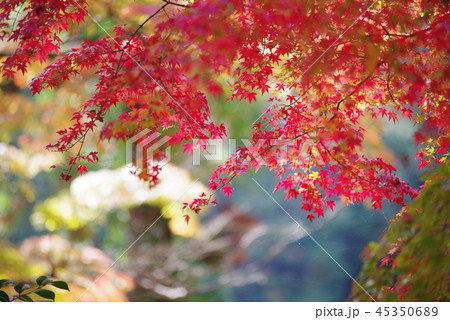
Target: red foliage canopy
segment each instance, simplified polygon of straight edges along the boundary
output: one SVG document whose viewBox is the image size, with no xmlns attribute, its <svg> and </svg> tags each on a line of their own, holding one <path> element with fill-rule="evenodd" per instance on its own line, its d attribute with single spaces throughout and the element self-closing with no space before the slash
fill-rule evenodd
<svg viewBox="0 0 450 320">
<path fill-rule="evenodd" d="M 253 124 L 252 143 L 259 148 L 257 157 L 251 147 L 242 147 L 210 177 L 210 190 L 222 190 L 228 197 L 232 192 L 231 179 L 264 164 L 277 173 L 279 182 L 274 191 L 283 190 L 288 198 L 301 198 L 301 207 L 310 212 L 308 219 L 323 216 L 325 206 L 333 209 L 336 198 L 354 204 L 369 198 L 375 210 L 381 207 L 384 198 L 401 204 L 406 196 L 414 197 L 417 192 L 392 173 L 396 170 L 382 159 L 369 159 L 362 154 L 361 147 L 365 131 L 359 120 L 367 115 L 377 118 L 386 117 L 395 122 L 400 115 L 420 124 L 422 129 L 417 134 L 417 143 L 426 143 L 418 154 L 423 166 L 444 162 L 449 143 L 448 72 L 448 43 L 449 13 L 447 1 L 431 0 L 401 1 L 317 0 L 212 0 L 173 2 L 163 0 L 160 8 L 135 30 L 120 25 L 114 28 L 114 34 L 94 42 L 87 41 L 50 64 L 30 85 L 34 95 L 46 88 L 54 88 L 86 69 L 95 69 L 98 79 L 95 92 L 73 116 L 72 126 L 59 132 L 61 138 L 48 149 L 65 151 L 77 144 L 82 146 L 87 133 L 102 123 L 101 134 L 102 139 L 126 139 L 145 129 L 162 132 L 170 136 L 172 144 L 184 144 L 192 139 L 213 139 L 226 137 L 225 126 L 212 122 L 205 93 L 222 95 L 222 86 L 216 80 L 219 75 L 227 75 L 232 79 L 230 99 L 248 100 L 249 105 L 260 95 L 270 92 L 269 106 L 262 117 Z M 50 53 L 58 53 L 61 42 L 57 34 L 68 28 L 70 22 L 81 23 L 87 18 L 86 0 L 8 0 L 0 3 L 0 40 L 17 41 L 20 48 L 0 66 L 0 72 L 9 79 L 18 71 L 24 72 L 33 61 L 46 61 Z M 105 123 L 105 115 L 118 103 L 126 104 L 127 110 L 113 122 Z M 72 167 L 82 161 L 95 161 L 97 153 L 83 154 L 81 148 L 77 155 L 69 160 Z M 196 212 L 210 201 L 211 197 L 203 196 L 186 205 Z M 153 182 L 158 170 L 143 170 L 139 176 Z M 23 14 L 12 27 L 11 17 L 21 5 Z M 142 32 L 154 17 L 158 17 L 150 35 Z M 70 180 L 71 175 L 63 173 L 62 178 Z M 87 168 L 81 165 L 78 170 L 82 174 Z"/>
</svg>

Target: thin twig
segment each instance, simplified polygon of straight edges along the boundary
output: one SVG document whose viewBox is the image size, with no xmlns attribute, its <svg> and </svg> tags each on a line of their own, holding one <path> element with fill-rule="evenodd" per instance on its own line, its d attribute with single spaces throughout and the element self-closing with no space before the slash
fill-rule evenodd
<svg viewBox="0 0 450 320">
<path fill-rule="evenodd" d="M 163 2 L 167 3 L 165 4 L 170 4 L 176 6 L 185 8 L 189 8 L 189 6 L 187 5 L 180 4 L 166 0 L 163 0 Z"/>
<path fill-rule="evenodd" d="M 346 100 L 349 98 L 359 90 L 361 86 L 371 78 L 376 68 L 383 64 L 383 61 L 380 61 L 376 66 L 372 72 L 365 78 L 357 84 L 353 91 L 348 94 L 336 103 L 336 112 L 330 119 L 330 121 L 334 119 L 337 115 L 340 109 L 340 105 Z"/>
</svg>

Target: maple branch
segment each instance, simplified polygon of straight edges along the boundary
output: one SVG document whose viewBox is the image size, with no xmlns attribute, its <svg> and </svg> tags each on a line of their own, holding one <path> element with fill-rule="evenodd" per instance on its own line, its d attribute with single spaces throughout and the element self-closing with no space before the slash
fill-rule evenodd
<svg viewBox="0 0 450 320">
<path fill-rule="evenodd" d="M 16 12 L 16 9 L 14 9 L 14 11 L 16 14 L 16 15 L 14 19 L 13 23 L 11 27 L 11 31 L 13 31 L 15 28 L 15 24 L 16 26 L 17 19 L 19 15 L 22 10 L 22 8 L 25 3 L 24 1 L 20 6 Z"/>
<path fill-rule="evenodd" d="M 431 30 L 431 26 L 424 29 L 419 30 L 410 34 L 396 34 L 389 32 L 381 23 L 380 25 L 387 36 L 392 37 L 398 37 L 409 38 L 417 36 L 417 34 L 427 32 Z"/>
<path fill-rule="evenodd" d="M 122 49 L 117 49 L 119 50 L 113 50 L 106 52 L 105 52 L 90 56 L 79 61 L 74 61 L 75 64 L 78 65 L 88 60 L 105 55 L 110 54 L 122 52 Z M 113 62 L 111 61 L 103 61 L 106 62 Z"/>
<path fill-rule="evenodd" d="M 185 8 L 189 8 L 191 6 L 180 4 L 166 0 L 163 0 L 163 2 L 167 3 L 165 4 L 170 4 L 176 6 Z"/>
<path fill-rule="evenodd" d="M 416 31 L 409 34 L 398 34 L 392 33 L 380 22 L 374 19 L 370 14 L 371 13 L 367 13 L 370 19 L 379 25 L 383 30 L 388 37 L 398 37 L 409 38 L 417 36 L 418 34 L 428 32 L 438 24 L 445 20 L 446 15 L 440 17 L 435 19 L 432 24 L 425 28 L 426 29 L 421 29 Z"/>
<path fill-rule="evenodd" d="M 168 89 L 164 83 L 164 81 L 159 77 L 158 76 L 159 84 L 156 80 L 155 82 L 156 84 L 161 86 L 169 97 L 172 99 L 182 112 L 183 113 L 185 114 L 184 117 L 191 128 L 191 129 L 195 129 L 194 128 L 193 124 L 189 121 L 189 117 L 191 118 L 196 122 L 194 118 L 183 108 L 181 106 L 172 94 Z"/>
<path fill-rule="evenodd" d="M 377 187 L 379 186 L 373 183 L 369 180 L 357 174 L 350 169 L 347 165 L 343 163 L 332 154 L 330 150 L 326 147 L 324 143 L 321 140 L 319 141 L 322 146 L 334 161 L 335 161 L 342 167 L 349 170 L 351 174 L 360 179 L 367 182 L 375 187 Z"/>
<path fill-rule="evenodd" d="M 167 3 L 162 6 L 155 12 L 150 16 L 143 22 L 141 23 L 132 35 L 128 41 L 125 45 L 122 50 L 125 50 L 129 45 L 132 40 L 143 26 L 160 12 L 166 7 L 170 4 Z"/>
<path fill-rule="evenodd" d="M 336 112 L 330 119 L 330 121 L 337 117 L 338 111 L 339 113 L 340 106 L 342 103 L 358 91 L 363 84 L 369 80 L 372 76 L 376 68 L 383 64 L 383 61 L 380 61 L 376 66 L 372 72 L 365 78 L 357 84 L 353 91 L 348 94 L 336 103 Z"/>
<path fill-rule="evenodd" d="M 321 77 L 313 83 L 307 88 L 304 90 L 302 94 L 298 95 L 298 96 L 294 101 L 297 103 L 301 97 L 303 97 L 307 94 L 309 90 L 321 80 L 322 80 L 323 77 Z"/>
<path fill-rule="evenodd" d="M 399 105 L 399 104 L 395 98 L 394 97 L 391 91 L 390 86 L 390 74 L 388 73 L 386 82 L 388 93 L 393 102 L 397 105 Z"/>
<path fill-rule="evenodd" d="M 383 79 L 383 78 L 377 76 L 373 78 L 381 79 L 380 80 L 386 83 L 386 88 L 389 95 L 394 104 L 400 107 L 400 105 L 397 100 L 394 96 L 391 89 L 390 84 L 390 74 L 388 70 L 387 75 L 387 79 Z"/>
<path fill-rule="evenodd" d="M 160 12 L 166 8 L 167 6 L 172 5 L 181 7 L 185 8 L 189 8 L 189 6 L 180 4 L 166 0 L 164 0 L 162 1 L 166 3 L 163 5 L 155 12 L 150 16 L 143 22 L 142 22 L 131 36 L 127 43 L 125 45 L 122 49 L 123 50 L 125 50 L 129 45 L 133 38 L 136 36 L 140 29 L 142 29 L 144 25 L 154 17 Z"/>
<path fill-rule="evenodd" d="M 80 158 L 82 149 L 86 139 L 87 134 L 89 131 L 89 129 L 88 129 L 78 138 L 77 138 L 76 142 L 75 142 L 69 146 L 68 145 L 66 150 L 70 150 L 71 149 L 78 143 L 80 144 L 79 148 L 75 157 L 77 160 Z M 62 171 L 68 173 L 66 174 L 70 174 L 71 173 L 73 168 L 77 163 L 77 161 L 76 161 L 72 163 L 69 168 L 62 170 Z M 95 125 L 93 124 L 89 126 L 90 129 Z"/>
<path fill-rule="evenodd" d="M 233 173 L 229 179 L 219 187 L 212 193 L 209 196 L 207 200 L 208 204 L 210 203 L 211 198 L 226 186 L 230 184 L 233 179 L 237 176 L 237 173 Z"/>
<path fill-rule="evenodd" d="M 165 8 L 164 7 L 163 11 L 167 18 L 171 18 L 170 17 Z"/>
<path fill-rule="evenodd" d="M 162 11 L 166 12 L 165 11 L 165 8 L 170 5 L 178 6 L 181 7 L 188 8 L 188 6 L 172 2 L 167 0 L 162 1 L 166 3 L 163 5 L 143 22 L 141 23 L 128 40 L 126 44 L 122 47 L 121 51 L 121 55 L 119 59 L 116 75 L 117 75 L 123 65 L 121 66 L 123 56 L 125 53 L 125 51 L 130 44 L 131 42 L 138 33 L 148 21 L 149 21 Z"/>
</svg>

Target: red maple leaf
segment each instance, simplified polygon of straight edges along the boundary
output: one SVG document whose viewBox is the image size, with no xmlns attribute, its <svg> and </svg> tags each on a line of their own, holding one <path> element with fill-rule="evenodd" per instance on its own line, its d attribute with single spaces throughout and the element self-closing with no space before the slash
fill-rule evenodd
<svg viewBox="0 0 450 320">
<path fill-rule="evenodd" d="M 229 199 L 230 195 L 234 194 L 233 193 L 233 187 L 227 186 L 223 186 L 222 189 L 224 195 Z"/>
<path fill-rule="evenodd" d="M 80 165 L 77 169 L 77 170 L 80 174 L 81 175 L 82 175 L 86 172 L 88 171 L 86 167 L 87 166 L 84 166 Z"/>
</svg>

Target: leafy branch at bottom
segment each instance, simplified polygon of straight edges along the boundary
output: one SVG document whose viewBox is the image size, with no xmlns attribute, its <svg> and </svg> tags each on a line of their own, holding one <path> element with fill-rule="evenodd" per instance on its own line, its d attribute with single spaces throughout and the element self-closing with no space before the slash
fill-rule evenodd
<svg viewBox="0 0 450 320">
<path fill-rule="evenodd" d="M 36 283 L 37 287 L 32 290 L 32 285 L 25 283 L 17 283 L 13 281 L 6 279 L 0 279 L 0 288 L 8 286 L 14 286 L 14 289 L 17 294 L 15 294 L 10 297 L 6 291 L 0 290 L 0 302 L 11 302 L 19 300 L 26 302 L 31 302 L 35 301 L 29 295 L 33 293 L 43 298 L 48 300 L 55 301 L 55 294 L 52 290 L 44 289 L 45 286 L 50 285 L 57 288 L 65 290 L 70 291 L 67 283 L 63 281 L 55 281 L 50 279 L 45 276 L 41 276 L 36 279 Z"/>
</svg>

